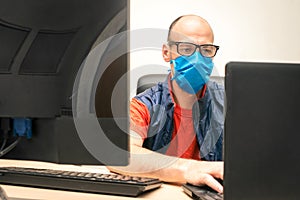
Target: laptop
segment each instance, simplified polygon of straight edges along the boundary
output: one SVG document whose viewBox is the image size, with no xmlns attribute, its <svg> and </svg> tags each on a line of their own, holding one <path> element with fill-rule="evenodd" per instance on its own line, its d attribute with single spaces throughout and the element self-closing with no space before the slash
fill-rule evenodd
<svg viewBox="0 0 300 200">
<path fill-rule="evenodd" d="M 226 112 L 224 130 L 224 190 L 223 199 L 228 200 L 293 200 L 300 199 L 300 84 L 300 64 L 287 63 L 253 62 L 231 62 L 226 65 L 225 76 L 226 104 Z M 190 190 L 189 193 L 194 195 L 193 199 L 206 199 L 196 195 L 196 193 Z M 188 194 L 188 189 L 185 185 L 184 187 Z"/>
</svg>

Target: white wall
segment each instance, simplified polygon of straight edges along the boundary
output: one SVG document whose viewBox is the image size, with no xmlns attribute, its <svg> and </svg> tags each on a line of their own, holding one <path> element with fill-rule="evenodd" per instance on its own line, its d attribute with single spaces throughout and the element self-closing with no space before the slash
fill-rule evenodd
<svg viewBox="0 0 300 200">
<path fill-rule="evenodd" d="M 167 29 L 172 21 L 179 16 L 185 14 L 196 14 L 201 16 L 208 20 L 214 30 L 215 36 L 215 44 L 220 45 L 220 49 L 214 60 L 216 68 L 213 74 L 216 75 L 224 76 L 225 64 L 230 61 L 267 61 L 290 62 L 300 62 L 300 0 L 130 0 L 130 24 L 131 30 L 138 30 L 146 28 L 150 28 L 154 30 L 159 29 L 166 31 L 159 36 L 153 36 L 151 32 L 143 36 L 140 34 L 131 36 L 131 44 L 138 40 L 149 40 L 153 37 L 161 42 L 165 42 Z M 155 48 L 142 48 L 136 49 L 131 54 L 132 84 L 134 84 L 136 74 L 150 73 L 149 71 L 153 70 L 158 73 L 162 71 L 167 72 L 168 64 L 163 61 L 160 48 L 155 44 Z M 149 66 L 153 64 L 157 66 L 150 68 Z"/>
</svg>

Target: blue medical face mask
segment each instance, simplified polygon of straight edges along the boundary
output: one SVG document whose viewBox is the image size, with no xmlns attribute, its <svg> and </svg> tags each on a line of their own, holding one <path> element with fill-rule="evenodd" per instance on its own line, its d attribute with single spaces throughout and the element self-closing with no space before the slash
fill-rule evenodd
<svg viewBox="0 0 300 200">
<path fill-rule="evenodd" d="M 211 58 L 204 57 L 199 53 L 201 52 L 196 51 L 195 53 L 190 56 L 180 56 L 175 59 L 170 61 L 171 65 L 172 63 L 174 67 L 174 75 L 172 79 L 173 80 L 175 80 L 180 87 L 181 88 L 188 93 L 192 94 L 196 94 L 208 81 L 212 71 L 214 65 Z"/>
</svg>

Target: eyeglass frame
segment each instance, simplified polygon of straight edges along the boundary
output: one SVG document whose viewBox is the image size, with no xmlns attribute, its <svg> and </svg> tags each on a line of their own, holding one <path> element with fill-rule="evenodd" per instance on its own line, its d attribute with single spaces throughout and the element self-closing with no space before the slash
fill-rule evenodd
<svg viewBox="0 0 300 200">
<path fill-rule="evenodd" d="M 189 56 L 193 55 L 196 51 L 198 48 L 200 53 L 200 54 L 205 57 L 210 58 L 214 57 L 219 49 L 220 47 L 221 46 L 210 44 L 205 44 L 199 45 L 189 42 L 182 42 L 168 41 L 168 45 L 176 45 L 176 49 L 178 54 L 185 56 Z M 182 44 L 180 43 L 190 44 L 196 46 L 196 47 L 194 51 L 194 52 L 189 55 L 184 55 L 180 53 L 179 54 L 178 47 L 179 49 L 179 44 Z M 203 47 L 204 46 L 212 46 L 216 48 L 216 50 L 213 56 L 208 57 L 208 56 L 203 55 L 201 51 L 201 47 Z"/>
</svg>

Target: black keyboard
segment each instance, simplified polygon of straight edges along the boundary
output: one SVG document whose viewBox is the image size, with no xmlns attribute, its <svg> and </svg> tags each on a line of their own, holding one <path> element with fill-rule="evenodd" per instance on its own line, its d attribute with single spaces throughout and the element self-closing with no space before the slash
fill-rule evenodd
<svg viewBox="0 0 300 200">
<path fill-rule="evenodd" d="M 54 189 L 69 191 L 74 191 L 96 193 L 129 196 L 135 197 L 139 195 L 144 192 L 155 189 L 161 186 L 162 181 L 152 178 L 147 178 L 114 174 L 106 174 L 85 172 L 67 171 L 62 170 L 42 169 L 31 168 L 13 167 L 0 167 L 0 184 L 4 184 L 24 186 Z"/>
</svg>

